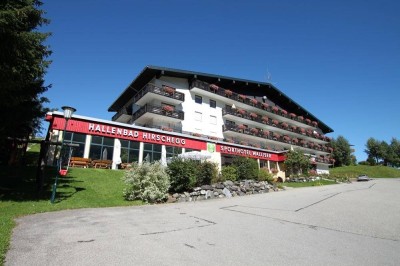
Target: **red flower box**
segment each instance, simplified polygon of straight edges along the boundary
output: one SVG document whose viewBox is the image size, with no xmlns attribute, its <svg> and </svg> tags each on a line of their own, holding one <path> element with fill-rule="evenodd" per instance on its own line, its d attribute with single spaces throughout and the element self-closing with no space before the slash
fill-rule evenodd
<svg viewBox="0 0 400 266">
<path fill-rule="evenodd" d="M 246 111 L 242 109 L 238 109 L 237 112 L 242 115 L 246 114 Z"/>
<path fill-rule="evenodd" d="M 251 114 L 250 112 L 250 117 L 255 118 L 259 117 L 258 116 L 256 113 L 252 112 Z"/>
<path fill-rule="evenodd" d="M 258 134 L 259 132 L 260 131 L 256 128 L 251 128 L 251 130 L 250 131 L 254 134 Z"/>
<path fill-rule="evenodd" d="M 266 130 L 267 131 L 263 131 L 263 135 L 265 136 L 269 136 L 270 132 Z"/>
<path fill-rule="evenodd" d="M 241 94 L 239 94 L 239 98 L 243 100 L 247 99 L 246 98 L 246 96 Z"/>
<path fill-rule="evenodd" d="M 318 122 L 314 121 L 312 121 L 312 124 L 315 128 L 318 124 Z"/>
<path fill-rule="evenodd" d="M 209 84 L 209 88 L 212 90 L 216 91 L 220 88 L 216 85 L 214 84 L 211 84 L 210 86 Z"/>
<path fill-rule="evenodd" d="M 168 86 L 163 86 L 164 90 L 164 92 L 168 93 L 169 94 L 173 94 L 175 92 L 175 88 Z"/>
<path fill-rule="evenodd" d="M 302 116 L 298 116 L 297 118 L 301 123 L 304 119 L 304 117 Z"/>
<path fill-rule="evenodd" d="M 272 108 L 273 112 L 277 113 L 279 109 L 279 108 L 275 106 Z"/>
<path fill-rule="evenodd" d="M 263 121 L 268 122 L 269 120 L 270 119 L 266 116 L 263 116 L 262 119 Z"/>
<path fill-rule="evenodd" d="M 174 130 L 172 128 L 168 127 L 163 127 L 161 128 L 163 131 L 167 131 L 171 132 Z"/>
<path fill-rule="evenodd" d="M 297 144 L 298 143 L 298 139 L 297 138 L 293 138 L 292 141 L 293 143 Z"/>
<path fill-rule="evenodd" d="M 169 112 L 173 112 L 174 111 L 174 107 L 167 105 L 165 105 L 162 107 L 164 111 Z"/>
<path fill-rule="evenodd" d="M 278 125 L 279 123 L 279 121 L 274 119 L 275 120 L 272 120 L 273 125 Z"/>
<path fill-rule="evenodd" d="M 265 110 L 267 110 L 269 107 L 270 106 L 266 103 L 262 103 L 262 108 Z"/>
<path fill-rule="evenodd" d="M 287 115 L 287 111 L 283 109 L 281 111 L 282 116 L 283 115 Z"/>
<path fill-rule="evenodd" d="M 234 93 L 230 90 L 226 89 L 224 92 L 226 96 L 230 96 Z"/>
<path fill-rule="evenodd" d="M 292 113 L 289 114 L 291 118 L 295 118 L 296 116 L 296 114 Z"/>
<path fill-rule="evenodd" d="M 276 138 L 280 138 L 280 134 L 276 133 L 275 133 L 272 135 Z"/>
<path fill-rule="evenodd" d="M 239 127 L 238 128 L 242 130 L 247 128 L 246 127 L 246 126 L 242 124 L 237 126 Z"/>
<path fill-rule="evenodd" d="M 288 128 L 288 124 L 284 122 L 282 122 L 281 125 L 283 128 Z"/>
<path fill-rule="evenodd" d="M 311 120 L 307 118 L 306 120 L 305 118 L 305 121 L 307 124 L 311 124 Z"/>
<path fill-rule="evenodd" d="M 252 104 L 257 105 L 258 101 L 256 99 L 252 99 L 250 100 Z"/>
</svg>

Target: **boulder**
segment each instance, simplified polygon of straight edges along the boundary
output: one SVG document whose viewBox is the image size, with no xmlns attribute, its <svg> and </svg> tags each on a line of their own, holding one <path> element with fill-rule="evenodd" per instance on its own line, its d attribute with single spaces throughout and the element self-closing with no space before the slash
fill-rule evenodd
<svg viewBox="0 0 400 266">
<path fill-rule="evenodd" d="M 222 192 L 225 196 L 229 198 L 233 196 L 232 195 L 230 191 L 226 188 L 224 188 Z"/>
</svg>

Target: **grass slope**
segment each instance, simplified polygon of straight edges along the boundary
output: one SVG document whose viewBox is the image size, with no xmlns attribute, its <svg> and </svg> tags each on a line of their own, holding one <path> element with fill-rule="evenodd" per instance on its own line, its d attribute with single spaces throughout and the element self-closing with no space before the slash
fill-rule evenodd
<svg viewBox="0 0 400 266">
<path fill-rule="evenodd" d="M 5 255 L 8 249 L 12 230 L 15 225 L 14 219 L 20 216 L 31 214 L 69 209 L 84 208 L 138 205 L 143 203 L 138 201 L 129 202 L 124 200 L 122 192 L 123 192 L 124 184 L 122 178 L 125 171 L 120 171 L 101 169 L 90 169 L 70 168 L 68 175 L 59 179 L 55 204 L 50 204 L 51 188 L 55 174 L 54 169 L 47 169 L 45 174 L 47 183 L 45 191 L 39 194 L 35 190 L 35 177 L 36 167 L 11 168 L 2 167 L 0 171 L 0 265 L 4 264 Z"/>
<path fill-rule="evenodd" d="M 381 166 L 380 166 L 355 165 L 357 166 L 352 166 L 338 167 L 330 169 L 330 174 L 333 176 L 345 176 L 350 178 L 354 178 L 362 174 L 365 174 L 372 178 L 399 178 L 400 176 L 400 170 L 391 167 Z"/>
</svg>

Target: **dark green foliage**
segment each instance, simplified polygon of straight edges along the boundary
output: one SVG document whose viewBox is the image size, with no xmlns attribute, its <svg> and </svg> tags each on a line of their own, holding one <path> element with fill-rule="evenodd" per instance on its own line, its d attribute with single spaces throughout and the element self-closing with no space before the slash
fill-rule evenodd
<svg viewBox="0 0 400 266">
<path fill-rule="evenodd" d="M 221 173 L 222 177 L 222 181 L 228 180 L 232 181 L 236 181 L 238 177 L 237 169 L 236 167 L 231 165 L 232 166 L 222 166 Z"/>
<path fill-rule="evenodd" d="M 262 168 L 260 170 L 259 168 L 258 176 L 257 180 L 260 181 L 267 181 L 271 183 L 272 183 L 273 179 L 274 179 L 271 173 L 269 173 L 268 169 Z"/>
<path fill-rule="evenodd" d="M 237 168 L 237 172 L 238 180 L 252 179 L 255 180 L 258 178 L 258 164 L 256 160 L 250 158 L 240 157 L 235 157 L 232 164 Z"/>
<path fill-rule="evenodd" d="M 335 159 L 335 166 L 346 166 L 351 165 L 354 160 L 355 159 L 352 160 L 351 150 L 350 145 L 347 139 L 346 139 L 342 136 L 338 136 L 337 140 L 336 138 L 331 140 L 331 145 L 334 150 L 333 153 L 333 159 Z"/>
<path fill-rule="evenodd" d="M 391 166 L 400 167 L 400 142 L 396 138 L 392 138 L 390 145 L 384 141 L 380 141 L 373 138 L 370 138 L 367 140 L 365 152 L 367 153 L 368 157 L 367 161 L 371 165 L 375 165 L 382 164 L 386 166 Z"/>
<path fill-rule="evenodd" d="M 284 163 L 285 164 L 286 172 L 291 175 L 307 174 L 309 169 L 310 169 L 310 158 L 302 153 L 301 151 L 295 150 L 290 150 L 286 155 L 286 159 Z"/>
<path fill-rule="evenodd" d="M 199 164 L 199 169 L 197 179 L 197 186 L 206 185 L 210 185 L 212 181 L 216 179 L 218 174 L 218 169 L 216 164 L 211 162 L 206 161 Z"/>
<path fill-rule="evenodd" d="M 173 192 L 178 192 L 178 193 L 186 191 L 190 191 L 196 185 L 197 181 L 197 177 L 199 173 L 199 162 L 193 160 L 187 159 L 184 160 L 176 157 L 168 164 L 168 169 L 167 171 L 170 177 L 171 185 L 170 191 Z"/>
<path fill-rule="evenodd" d="M 49 86 L 44 85 L 44 76 L 47 68 L 51 62 L 44 60 L 52 53 L 44 43 L 49 34 L 37 32 L 37 28 L 43 25 L 48 24 L 48 20 L 42 17 L 44 11 L 37 9 L 41 5 L 41 1 L 31 0 L 1 0 L 0 5 L 0 87 L 0 109 L 8 111 L 1 113 L 0 120 L 0 163 L 5 163 L 9 157 L 6 138 L 26 138 L 31 134 L 36 132 L 40 127 L 40 121 L 47 110 L 42 105 L 49 100 L 40 95 L 48 90 Z"/>
</svg>

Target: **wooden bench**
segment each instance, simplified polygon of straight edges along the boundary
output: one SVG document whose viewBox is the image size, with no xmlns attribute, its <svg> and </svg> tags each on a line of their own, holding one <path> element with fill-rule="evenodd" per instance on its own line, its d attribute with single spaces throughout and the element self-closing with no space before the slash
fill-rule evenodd
<svg viewBox="0 0 400 266">
<path fill-rule="evenodd" d="M 89 158 L 75 157 L 71 157 L 69 165 L 71 167 L 79 167 L 88 168 L 91 164 L 91 159 Z"/>
<path fill-rule="evenodd" d="M 99 168 L 110 169 L 112 164 L 112 161 L 110 160 L 93 160 L 92 162 L 92 166 L 95 168 Z"/>
</svg>

